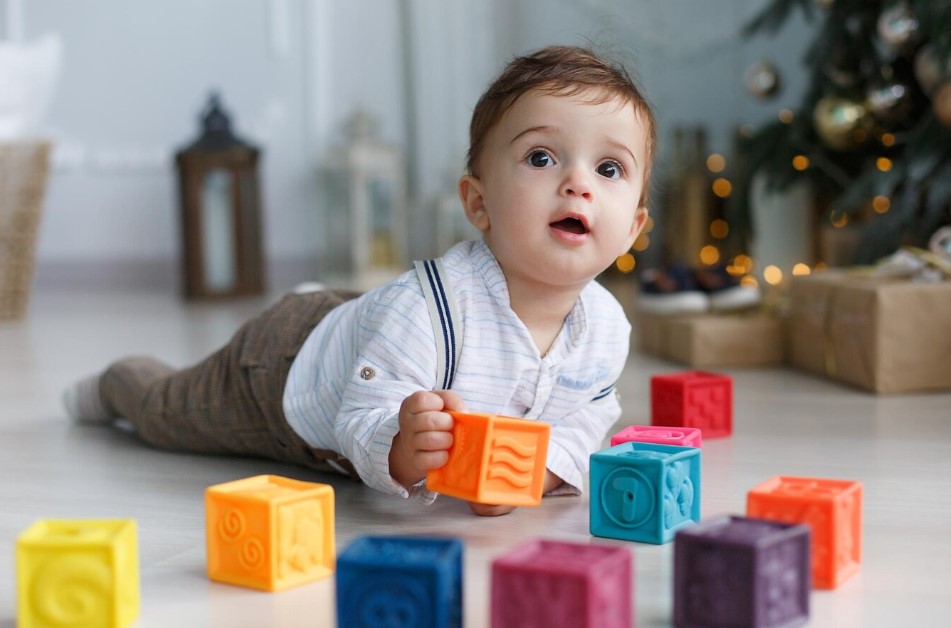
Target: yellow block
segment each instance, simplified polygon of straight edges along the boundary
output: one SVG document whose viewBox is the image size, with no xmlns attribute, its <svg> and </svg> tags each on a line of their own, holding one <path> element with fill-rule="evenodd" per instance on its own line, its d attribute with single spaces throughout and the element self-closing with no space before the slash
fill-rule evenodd
<svg viewBox="0 0 951 628">
<path fill-rule="evenodd" d="M 323 578 L 333 573 L 335 565 L 334 514 L 334 491 L 330 485 L 293 480 L 273 475 L 261 475 L 209 487 L 205 492 L 207 567 L 208 577 L 215 581 L 269 591 L 277 591 Z"/>
<path fill-rule="evenodd" d="M 17 542 L 18 628 L 98 626 L 108 628 L 129 626 L 139 616 L 140 598 L 137 529 L 135 519 L 112 520 L 39 520 L 23 532 Z"/>
</svg>

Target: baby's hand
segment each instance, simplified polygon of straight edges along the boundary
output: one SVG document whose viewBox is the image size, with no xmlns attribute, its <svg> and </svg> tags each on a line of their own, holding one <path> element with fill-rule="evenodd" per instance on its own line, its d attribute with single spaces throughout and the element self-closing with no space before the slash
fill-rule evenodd
<svg viewBox="0 0 951 628">
<path fill-rule="evenodd" d="M 453 420 L 447 411 L 463 410 L 462 399 L 452 391 L 418 391 L 405 398 L 399 411 L 399 431 L 393 440 L 389 456 L 390 475 L 407 489 L 422 480 L 428 470 L 442 467 L 448 461 L 448 451 L 453 442 L 452 434 Z"/>
<path fill-rule="evenodd" d="M 473 502 L 469 502 L 470 509 L 477 515 L 482 516 L 498 516 L 507 514 L 513 511 L 517 507 L 509 505 L 499 505 L 485 504 Z"/>
</svg>

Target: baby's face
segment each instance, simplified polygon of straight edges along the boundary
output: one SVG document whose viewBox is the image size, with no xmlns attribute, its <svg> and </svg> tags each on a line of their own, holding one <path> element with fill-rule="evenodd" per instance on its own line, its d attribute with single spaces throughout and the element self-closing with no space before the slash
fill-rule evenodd
<svg viewBox="0 0 951 628">
<path fill-rule="evenodd" d="M 479 163 L 481 176 L 470 180 L 480 194 L 479 203 L 466 203 L 470 221 L 480 229 L 510 282 L 514 279 L 553 286 L 579 286 L 594 278 L 629 248 L 646 220 L 647 210 L 639 207 L 647 155 L 647 129 L 632 105 L 613 98 L 598 104 L 591 100 L 600 94 L 585 93 L 575 96 L 557 96 L 535 91 L 522 95 L 489 132 Z"/>
</svg>

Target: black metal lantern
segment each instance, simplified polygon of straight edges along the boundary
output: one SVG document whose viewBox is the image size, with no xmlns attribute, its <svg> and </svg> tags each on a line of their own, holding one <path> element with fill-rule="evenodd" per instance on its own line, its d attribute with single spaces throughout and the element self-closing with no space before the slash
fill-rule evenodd
<svg viewBox="0 0 951 628">
<path fill-rule="evenodd" d="M 218 94 L 212 94 L 201 115 L 202 135 L 176 155 L 180 183 L 184 289 L 185 298 L 207 298 L 258 295 L 264 293 L 264 278 L 259 179 L 257 170 L 260 150 L 232 134 L 229 118 L 222 108 Z"/>
</svg>

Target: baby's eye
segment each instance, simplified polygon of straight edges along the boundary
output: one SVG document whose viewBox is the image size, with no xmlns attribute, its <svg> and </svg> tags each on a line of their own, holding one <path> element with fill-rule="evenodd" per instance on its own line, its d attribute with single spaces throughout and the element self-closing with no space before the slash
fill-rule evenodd
<svg viewBox="0 0 951 628">
<path fill-rule="evenodd" d="M 539 149 L 535 149 L 530 152 L 525 160 L 532 166 L 538 168 L 545 168 L 554 164 L 553 160 L 550 154 L 543 150 Z"/>
<path fill-rule="evenodd" d="M 612 160 L 608 160 L 598 165 L 596 172 L 602 176 L 614 180 L 619 179 L 623 173 L 623 167 L 617 162 Z"/>
</svg>

